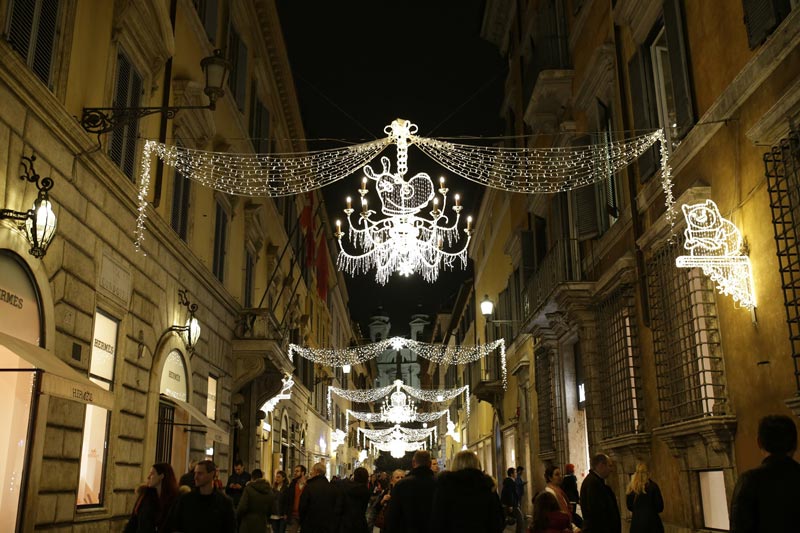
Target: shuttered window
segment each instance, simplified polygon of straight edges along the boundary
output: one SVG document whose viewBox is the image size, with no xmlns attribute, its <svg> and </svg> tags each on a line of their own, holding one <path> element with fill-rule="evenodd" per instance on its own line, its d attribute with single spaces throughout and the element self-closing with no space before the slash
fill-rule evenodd
<svg viewBox="0 0 800 533">
<path fill-rule="evenodd" d="M 215 44 L 217 30 L 218 16 L 218 0 L 193 0 L 193 3 L 210 42 Z"/>
<path fill-rule="evenodd" d="M 571 195 L 573 204 L 574 216 L 575 236 L 578 241 L 583 241 L 600 236 L 600 228 L 598 206 L 598 184 L 590 184 L 575 190 Z M 576 140 L 573 144 L 576 146 L 585 146 L 591 143 L 591 136 L 585 136 Z"/>
<path fill-rule="evenodd" d="M 761 45 L 787 15 L 791 10 L 791 4 L 790 0 L 743 0 L 744 20 L 748 38 L 749 49 L 753 49 Z"/>
<path fill-rule="evenodd" d="M 138 130 L 138 120 L 133 120 L 114 130 L 111 134 L 111 139 L 109 147 L 109 155 L 131 181 L 135 181 L 136 153 Z M 117 67 L 115 93 L 113 107 L 140 107 L 143 84 L 141 75 L 136 71 L 131 62 L 124 52 L 120 50 L 117 57 Z"/>
<path fill-rule="evenodd" d="M 265 153 L 269 152 L 269 138 L 270 116 L 269 110 L 264 106 L 258 98 L 255 83 L 251 88 L 251 98 L 249 131 L 252 143 L 256 153 Z"/>
<path fill-rule="evenodd" d="M 245 252 L 245 269 L 244 292 L 243 305 L 245 308 L 249 308 L 253 307 L 253 298 L 252 298 L 254 287 L 255 263 L 255 257 L 249 250 Z"/>
<path fill-rule="evenodd" d="M 212 272 L 217 279 L 224 282 L 224 271 L 227 241 L 228 223 L 228 216 L 227 212 L 221 203 L 217 200 L 216 207 L 216 214 L 213 255 Z"/>
<path fill-rule="evenodd" d="M 172 202 L 171 221 L 171 226 L 181 239 L 186 241 L 188 232 L 188 217 L 190 198 L 190 191 L 191 181 L 185 177 L 181 171 L 176 167 L 174 177 L 174 182 Z"/>
<path fill-rule="evenodd" d="M 11 5 L 7 36 L 13 49 L 17 51 L 40 80 L 51 89 L 52 85 L 51 74 L 61 0 L 12 0 Z"/>
<path fill-rule="evenodd" d="M 629 76 L 631 100 L 634 116 L 634 126 L 637 131 L 649 131 L 658 127 L 657 111 L 655 102 L 654 85 L 652 75 L 652 69 L 649 52 L 646 47 L 641 47 L 628 63 L 628 72 Z M 659 157 L 657 146 L 653 146 L 639 156 L 637 163 L 641 183 L 645 183 L 657 172 Z"/>
<path fill-rule="evenodd" d="M 241 38 L 239 33 L 232 24 L 229 29 L 228 55 L 228 59 L 231 65 L 231 71 L 228 79 L 229 87 L 239 110 L 244 112 L 246 100 L 247 68 L 247 49 Z"/>
</svg>

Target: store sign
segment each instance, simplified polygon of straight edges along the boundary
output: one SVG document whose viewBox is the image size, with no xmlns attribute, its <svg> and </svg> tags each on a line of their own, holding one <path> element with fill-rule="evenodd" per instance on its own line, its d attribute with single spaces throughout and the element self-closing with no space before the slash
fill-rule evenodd
<svg viewBox="0 0 800 533">
<path fill-rule="evenodd" d="M 184 362 L 183 355 L 177 350 L 173 350 L 167 357 L 162 371 L 160 391 L 164 395 L 186 402 L 187 398 L 186 370 Z"/>
<path fill-rule="evenodd" d="M 97 282 L 98 288 L 115 299 L 126 308 L 129 304 L 131 291 L 131 275 L 130 271 L 104 253 L 101 260 L 98 279 Z"/>
<path fill-rule="evenodd" d="M 0 297 L 0 331 L 37 346 L 40 344 L 40 316 L 36 289 L 25 267 L 10 254 L 0 253 Z"/>
</svg>

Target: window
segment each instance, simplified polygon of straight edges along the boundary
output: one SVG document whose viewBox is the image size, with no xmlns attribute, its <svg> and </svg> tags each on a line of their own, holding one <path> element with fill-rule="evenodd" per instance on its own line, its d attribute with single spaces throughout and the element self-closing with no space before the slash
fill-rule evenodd
<svg viewBox="0 0 800 533">
<path fill-rule="evenodd" d="M 668 424 L 721 413 L 725 411 L 724 404 L 726 400 L 721 350 L 712 282 L 698 269 L 675 269 L 675 259 L 683 249 L 684 236 L 682 234 L 658 250 L 648 262 L 647 277 L 660 406 L 662 423 Z"/>
<path fill-rule="evenodd" d="M 111 158 L 131 181 L 135 181 L 135 166 L 138 129 L 138 120 L 132 120 L 112 132 L 109 148 L 109 154 Z M 135 69 L 126 54 L 120 49 L 117 58 L 117 67 L 115 93 L 113 107 L 140 107 L 143 84 L 141 75 Z"/>
<path fill-rule="evenodd" d="M 172 202 L 171 223 L 171 227 L 183 241 L 187 241 L 188 227 L 188 216 L 190 204 L 190 190 L 191 182 L 180 170 L 176 168 L 174 174 L 174 181 Z"/>
<path fill-rule="evenodd" d="M 255 274 L 255 258 L 249 250 L 246 250 L 245 255 L 245 276 L 243 304 L 244 308 L 249 308 L 253 307 L 254 276 Z"/>
<path fill-rule="evenodd" d="M 109 425 L 109 411 L 94 405 L 87 405 L 86 410 L 79 471 L 79 483 L 77 495 L 77 507 L 99 506 L 103 504 L 104 485 Z M 106 390 L 113 390 L 118 328 L 118 322 L 98 311 L 95 315 L 94 331 L 89 373 L 89 379 Z"/>
<path fill-rule="evenodd" d="M 265 153 L 269 152 L 269 138 L 270 116 L 269 110 L 264 106 L 258 98 L 255 82 L 252 84 L 251 91 L 250 122 L 249 127 L 249 132 L 254 149 L 258 153 Z"/>
<path fill-rule="evenodd" d="M 245 106 L 247 75 L 247 49 L 245 45 L 242 41 L 239 33 L 232 24 L 229 29 L 228 58 L 231 64 L 231 69 L 228 80 L 229 87 L 239 110 L 244 112 Z"/>
<path fill-rule="evenodd" d="M 606 229 L 611 227 L 619 218 L 620 214 L 620 200 L 619 193 L 618 176 L 610 170 L 610 154 L 607 148 L 604 155 L 605 169 L 605 178 L 600 187 L 604 192 L 600 195 L 601 201 L 601 215 L 604 219 Z M 609 148 L 613 140 L 613 126 L 611 109 L 601 101 L 598 101 L 599 113 L 599 133 L 597 142 Z"/>
<path fill-rule="evenodd" d="M 224 270 L 226 251 L 228 216 L 227 211 L 219 200 L 216 203 L 216 216 L 214 242 L 212 272 L 217 279 L 224 282 Z"/>
<path fill-rule="evenodd" d="M 7 36 L 13 49 L 19 53 L 37 77 L 48 87 L 52 89 L 52 60 L 56 43 L 58 21 L 61 2 L 57 0 L 12 0 L 11 4 Z"/>
<path fill-rule="evenodd" d="M 544 347 L 540 347 L 535 350 L 535 385 L 538 401 L 538 424 L 540 448 L 540 455 L 552 455 L 555 451 L 555 436 L 558 432 L 554 426 L 555 422 L 553 403 L 552 356 L 551 351 Z"/>
<path fill-rule="evenodd" d="M 754 49 L 764 42 L 767 38 L 789 13 L 792 9 L 791 0 L 743 0 L 744 16 L 744 20 L 747 32 L 749 46 L 751 50 Z"/>
<path fill-rule="evenodd" d="M 605 414 L 603 427 L 605 439 L 638 432 L 643 419 L 643 410 L 640 401 L 642 395 L 637 337 L 635 330 L 635 306 L 633 286 L 624 286 L 617 289 L 598 306 L 598 336 L 599 360 L 607 361 L 603 371 L 603 381 L 605 388 L 605 393 L 601 395 Z"/>
<path fill-rule="evenodd" d="M 725 530 L 729 530 L 730 526 L 729 521 L 727 498 L 725 488 L 724 474 L 722 470 L 699 471 L 699 478 L 701 501 L 703 513 L 704 527 L 712 529 Z"/>
<path fill-rule="evenodd" d="M 210 42 L 214 43 L 216 38 L 218 15 L 218 0 L 193 0 L 194 7 L 202 23 Z"/>
<path fill-rule="evenodd" d="M 208 379 L 207 403 L 206 408 L 206 415 L 211 421 L 216 420 L 216 408 L 217 400 L 218 378 L 209 374 Z"/>
</svg>

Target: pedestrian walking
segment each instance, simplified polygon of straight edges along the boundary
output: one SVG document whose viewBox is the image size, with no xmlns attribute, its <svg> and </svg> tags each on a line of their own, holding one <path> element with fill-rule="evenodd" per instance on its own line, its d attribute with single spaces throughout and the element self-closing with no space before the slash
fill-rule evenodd
<svg viewBox="0 0 800 533">
<path fill-rule="evenodd" d="M 396 483 L 392 492 L 391 501 L 386 520 L 386 528 L 389 533 L 404 533 L 408 532 L 423 533 L 430 531 L 430 522 L 435 485 L 434 473 L 431 468 L 432 461 L 430 452 L 426 450 L 417 450 L 412 457 L 412 468 L 408 475 Z"/>
<path fill-rule="evenodd" d="M 194 471 L 198 461 L 196 460 L 192 460 L 189 465 L 189 469 L 186 473 L 182 475 L 178 483 L 179 487 L 189 487 L 190 490 L 194 488 Z"/>
<path fill-rule="evenodd" d="M 759 448 L 768 454 L 760 466 L 741 474 L 734 489 L 731 507 L 731 533 L 736 533 L 797 531 L 800 524 L 800 465 L 793 457 L 797 450 L 798 438 L 797 428 L 793 419 L 783 415 L 769 415 L 760 420 L 757 440 Z"/>
<path fill-rule="evenodd" d="M 405 471 L 397 468 L 392 474 L 388 481 L 388 485 L 377 500 L 374 507 L 374 520 L 373 527 L 378 529 L 382 532 L 384 532 L 386 525 L 386 516 L 388 512 L 388 507 L 391 501 L 393 489 L 396 484 L 405 477 Z"/>
<path fill-rule="evenodd" d="M 273 505 L 270 516 L 270 524 L 272 528 L 272 533 L 285 533 L 286 528 L 287 514 L 285 507 L 284 508 L 287 490 L 289 485 L 284 471 L 278 470 L 275 474 L 273 485 L 273 490 L 274 494 Z"/>
<path fill-rule="evenodd" d="M 243 462 L 240 460 L 236 460 L 234 464 L 234 473 L 229 476 L 225 489 L 225 493 L 233 500 L 235 508 L 239 506 L 238 505 L 243 493 L 245 485 L 251 480 L 251 475 L 244 468 Z"/>
<path fill-rule="evenodd" d="M 497 493 L 493 488 L 493 480 L 481 471 L 481 465 L 475 453 L 467 450 L 462 450 L 455 455 L 451 464 L 452 470 L 440 473 L 437 477 L 432 510 L 431 526 L 430 530 L 439 533 L 501 533 L 504 528 L 504 513 Z"/>
<path fill-rule="evenodd" d="M 199 462 L 195 468 L 195 489 L 179 498 L 169 514 L 165 530 L 169 532 L 216 533 L 236 533 L 236 519 L 232 500 L 219 490 L 215 490 L 214 483 L 217 468 L 213 461 L 205 460 Z"/>
<path fill-rule="evenodd" d="M 344 482 L 343 487 L 342 501 L 343 507 L 339 533 L 368 533 L 372 530 L 367 526 L 366 513 L 370 498 L 370 489 L 368 488 L 369 478 L 369 474 L 365 468 L 361 467 L 355 469 L 352 480 Z"/>
<path fill-rule="evenodd" d="M 299 508 L 300 526 L 301 533 L 338 533 L 339 522 L 341 510 L 341 495 L 337 487 L 329 482 L 325 475 L 325 466 L 321 463 L 317 463 L 312 466 L 309 478 L 300 496 Z"/>
<path fill-rule="evenodd" d="M 568 533 L 572 532 L 570 515 L 562 510 L 561 506 L 556 497 L 552 492 L 545 490 L 536 496 L 533 502 L 533 515 L 532 520 L 531 533 Z"/>
<path fill-rule="evenodd" d="M 649 476 L 649 471 L 645 464 L 639 463 L 626 491 L 626 504 L 628 509 L 632 514 L 630 533 L 664 533 L 664 527 L 659 515 L 664 509 L 663 498 L 659 487 Z"/>
<path fill-rule="evenodd" d="M 563 477 L 560 468 L 554 465 L 550 465 L 545 470 L 545 479 L 546 483 L 545 490 L 555 497 L 561 511 L 570 517 L 570 523 L 572 523 L 572 506 L 569 502 L 566 494 L 563 490 Z M 575 525 L 571 525 L 571 529 L 576 530 L 579 528 Z"/>
<path fill-rule="evenodd" d="M 287 514 L 286 533 L 297 533 L 299 530 L 299 507 L 300 497 L 306 485 L 307 480 L 306 475 L 306 467 L 303 465 L 296 465 L 293 470 L 293 478 L 285 494 L 283 507 Z"/>
<path fill-rule="evenodd" d="M 369 531 L 374 531 L 376 527 L 375 522 L 380 501 L 389 488 L 389 480 L 388 476 L 384 477 L 386 473 L 381 473 L 381 475 L 376 475 L 374 479 L 367 510 L 366 519 Z"/>
<path fill-rule="evenodd" d="M 124 529 L 124 533 L 151 533 L 163 530 L 170 510 L 178 496 L 178 487 L 174 472 L 170 464 L 166 463 L 157 463 L 152 466 L 148 474 L 146 484 L 139 487 L 137 491 L 137 499 L 130 518 Z"/>
<path fill-rule="evenodd" d="M 520 510 L 524 512 L 524 507 L 525 500 L 524 496 L 525 492 L 525 486 L 527 485 L 527 481 L 524 478 L 524 472 L 525 470 L 523 466 L 517 466 L 516 471 L 516 480 L 517 495 L 518 501 L 520 505 Z"/>
<path fill-rule="evenodd" d="M 259 469 L 254 469 L 251 475 L 251 479 L 245 486 L 236 511 L 239 526 L 238 533 L 265 533 L 275 497 L 270 485 L 263 477 L 263 472 Z"/>
<path fill-rule="evenodd" d="M 613 464 L 610 458 L 604 454 L 598 454 L 591 458 L 591 468 L 589 473 L 583 481 L 580 492 L 580 499 L 584 522 L 581 530 L 585 533 L 621 533 L 621 520 L 616 498 L 612 490 L 605 481 L 613 470 Z"/>
<path fill-rule="evenodd" d="M 576 527 L 580 528 L 583 524 L 583 520 L 580 514 L 578 514 L 577 509 L 580 502 L 580 498 L 574 464 L 566 464 L 562 484 L 561 486 L 564 491 L 571 506 L 572 522 Z"/>
<path fill-rule="evenodd" d="M 507 470 L 507 476 L 503 481 L 500 499 L 506 513 L 506 524 L 515 526 L 516 533 L 524 533 L 525 529 L 525 521 L 520 510 L 516 480 L 516 469 L 510 466 Z"/>
</svg>

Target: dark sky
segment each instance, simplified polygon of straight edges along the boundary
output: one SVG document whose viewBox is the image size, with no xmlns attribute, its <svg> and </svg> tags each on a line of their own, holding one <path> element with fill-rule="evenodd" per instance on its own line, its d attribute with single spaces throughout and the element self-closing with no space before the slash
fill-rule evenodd
<svg viewBox="0 0 800 533">
<path fill-rule="evenodd" d="M 503 131 L 499 113 L 506 68 L 497 48 L 479 37 L 485 2 L 478 0 L 440 1 L 399 1 L 395 2 L 278 0 L 277 4 L 299 100 L 309 149 L 331 148 L 386 137 L 382 129 L 398 117 L 417 123 L 421 137 L 499 136 Z M 471 275 L 460 270 L 443 273 L 433 285 L 416 276 L 407 279 L 394 275 L 383 288 L 374 282 L 374 272 L 356 277 L 347 274 L 351 314 L 363 325 L 379 305 L 390 315 L 394 334 L 405 334 L 411 314 L 420 311 L 433 315 L 454 296 L 463 280 Z M 451 196 L 457 192 L 462 195 L 465 214 L 476 216 L 482 188 L 445 171 L 412 147 L 409 153 L 409 176 L 425 171 L 433 177 L 445 175 Z M 346 195 L 356 199 L 362 172 L 326 188 L 323 192 L 331 221 L 342 218 Z M 393 145 L 382 154 L 389 157 L 395 170 L 395 150 Z M 377 159 L 372 167 L 381 169 Z"/>
</svg>

